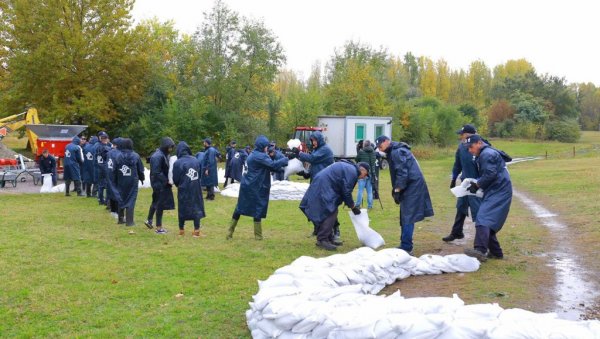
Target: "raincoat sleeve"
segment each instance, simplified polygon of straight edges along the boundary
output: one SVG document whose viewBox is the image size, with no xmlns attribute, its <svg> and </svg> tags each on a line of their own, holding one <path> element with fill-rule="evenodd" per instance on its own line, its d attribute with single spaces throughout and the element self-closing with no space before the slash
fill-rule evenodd
<svg viewBox="0 0 600 339">
<path fill-rule="evenodd" d="M 478 186 L 485 191 L 498 177 L 498 173 L 499 161 L 501 161 L 499 153 L 495 151 L 490 152 L 481 152 L 479 161 L 480 167 L 480 173 L 481 177 L 477 181 Z"/>
<path fill-rule="evenodd" d="M 393 160 L 392 162 L 394 165 L 395 185 L 394 189 L 398 188 L 403 191 L 407 186 L 408 176 L 408 161 L 407 156 L 399 152 L 392 152 L 392 156 Z"/>
<path fill-rule="evenodd" d="M 282 158 L 277 160 L 272 160 L 269 156 L 265 154 L 267 156 L 263 157 L 258 157 L 254 158 L 258 161 L 259 164 L 268 169 L 271 171 L 276 171 L 281 168 L 287 166 L 289 160 L 285 157 Z"/>
<path fill-rule="evenodd" d="M 299 154 L 299 159 L 303 162 L 308 162 L 312 164 L 315 163 L 319 163 L 326 160 L 328 158 L 328 154 L 323 149 L 323 147 L 320 148 L 311 153 L 307 153 L 301 152 Z"/>
<path fill-rule="evenodd" d="M 352 178 L 347 175 L 343 175 L 343 200 L 346 205 L 350 208 L 353 208 L 355 205 L 355 203 L 352 196 L 352 193 L 357 182 L 357 178 Z"/>
<path fill-rule="evenodd" d="M 153 177 L 152 179 L 157 183 L 152 187 L 161 188 L 168 186 L 168 179 L 166 175 L 162 171 L 162 166 L 161 162 L 166 161 L 163 157 L 157 156 L 153 156 L 150 161 L 151 171 Z"/>
<path fill-rule="evenodd" d="M 462 164 L 460 159 L 460 155 L 459 150 L 460 152 L 460 147 L 458 147 L 456 152 L 455 155 L 455 159 L 452 171 L 452 179 L 455 181 L 458 177 L 462 171 Z"/>
<path fill-rule="evenodd" d="M 178 158 L 178 161 L 175 162 L 173 166 L 173 182 L 175 185 L 175 186 L 179 187 L 180 183 L 181 173 L 182 175 L 181 160 L 180 162 Z"/>
<path fill-rule="evenodd" d="M 144 182 L 146 178 L 145 177 L 144 171 L 145 169 L 142 162 L 141 158 L 138 157 L 137 163 L 136 167 L 137 166 L 138 177 L 139 181 Z"/>
</svg>

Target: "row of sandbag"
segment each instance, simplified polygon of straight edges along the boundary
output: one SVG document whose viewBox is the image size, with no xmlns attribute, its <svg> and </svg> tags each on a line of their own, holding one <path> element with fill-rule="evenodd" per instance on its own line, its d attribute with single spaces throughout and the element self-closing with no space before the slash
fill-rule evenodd
<svg viewBox="0 0 600 339">
<path fill-rule="evenodd" d="M 309 185 L 308 183 L 304 183 L 288 181 L 272 181 L 270 192 L 269 200 L 302 200 L 303 197 Z M 237 198 L 239 195 L 239 191 L 240 187 L 239 183 L 234 183 L 229 185 L 221 191 L 221 194 L 225 196 Z"/>
<path fill-rule="evenodd" d="M 51 174 L 43 174 L 44 180 L 41 188 L 40 189 L 40 193 L 60 193 L 65 192 L 65 183 L 54 186 L 52 186 L 52 181 Z M 145 179 L 144 183 L 138 181 L 138 188 L 151 188 L 150 181 L 150 171 L 146 168 L 144 168 L 144 174 L 146 179 Z"/>
<path fill-rule="evenodd" d="M 540 314 L 518 309 L 504 310 L 496 304 L 467 305 L 455 295 L 451 298 L 438 297 L 404 299 L 398 292 L 388 296 L 375 296 L 385 285 L 412 275 L 435 274 L 455 272 L 473 272 L 479 268 L 479 261 L 461 254 L 444 256 L 426 255 L 416 258 L 399 249 L 385 249 L 377 251 L 364 247 L 346 254 L 338 254 L 318 259 L 303 256 L 286 266 L 279 269 L 265 281 L 259 281 L 259 291 L 250 303 L 250 309 L 246 311 L 247 324 L 254 338 L 478 338 L 545 338 L 549 337 L 572 338 L 600 338 L 600 321 L 572 321 L 557 319 L 556 314 Z"/>
</svg>

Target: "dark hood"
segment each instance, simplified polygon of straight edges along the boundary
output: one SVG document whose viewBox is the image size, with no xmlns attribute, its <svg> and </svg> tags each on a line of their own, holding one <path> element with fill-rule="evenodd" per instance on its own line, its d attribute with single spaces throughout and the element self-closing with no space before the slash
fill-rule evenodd
<svg viewBox="0 0 600 339">
<path fill-rule="evenodd" d="M 175 145 L 174 141 L 169 137 L 164 137 L 161 139 L 160 148 L 160 149 L 163 153 L 168 154 L 169 154 L 169 148 L 174 147 Z"/>
<path fill-rule="evenodd" d="M 362 148 L 363 151 L 369 153 L 370 153 L 374 152 L 374 148 L 370 145 L 368 146 L 366 146 Z"/>
<path fill-rule="evenodd" d="M 184 141 L 180 141 L 177 146 L 176 149 L 176 154 L 178 158 L 181 158 L 187 155 L 187 156 L 191 156 L 192 153 L 190 148 L 186 142 Z"/>
<path fill-rule="evenodd" d="M 72 138 L 72 142 L 71 143 L 76 145 L 78 146 L 80 145 L 80 141 L 81 141 L 79 137 L 78 136 L 75 136 Z"/>
<path fill-rule="evenodd" d="M 98 137 L 94 136 L 92 137 L 91 137 L 89 142 L 92 146 L 93 145 L 99 142 L 99 141 Z"/>
<path fill-rule="evenodd" d="M 112 144 L 116 146 L 117 149 L 122 149 L 123 138 L 118 137 L 112 140 Z"/>
<path fill-rule="evenodd" d="M 318 148 L 324 145 L 325 143 L 324 137 L 322 133 L 320 131 L 316 131 L 311 134 L 310 139 L 315 139 L 317 142 L 317 148 Z"/>
<path fill-rule="evenodd" d="M 269 140 L 266 136 L 262 135 L 261 135 L 257 137 L 255 141 L 255 149 L 261 152 L 263 152 L 265 148 L 265 147 L 269 146 Z"/>
<path fill-rule="evenodd" d="M 133 150 L 133 141 L 129 138 L 122 138 L 120 144 L 121 145 L 117 145 L 118 149 L 123 150 Z"/>
<path fill-rule="evenodd" d="M 403 142 L 391 142 L 390 145 L 386 151 L 386 153 L 388 153 L 392 151 L 394 149 L 405 148 L 409 150 L 411 149 L 411 146 Z"/>
</svg>

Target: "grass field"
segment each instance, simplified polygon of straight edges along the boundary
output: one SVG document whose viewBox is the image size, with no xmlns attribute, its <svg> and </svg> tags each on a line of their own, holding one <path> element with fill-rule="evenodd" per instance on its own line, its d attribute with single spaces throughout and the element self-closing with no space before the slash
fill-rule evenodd
<svg viewBox="0 0 600 339">
<path fill-rule="evenodd" d="M 264 241 L 253 240 L 251 219 L 242 217 L 232 241 L 225 241 L 226 231 L 236 200 L 218 195 L 216 201 L 206 203 L 208 217 L 202 221 L 207 238 L 195 239 L 190 236 L 191 224 L 185 237 L 176 236 L 176 211 L 167 212 L 164 223 L 171 233 L 159 237 L 142 225 L 150 200 L 150 190 L 142 190 L 137 202 L 135 235 L 128 235 L 129 228 L 120 226 L 92 199 L 51 195 L 0 195 L 3 226 L 0 247 L 0 337 L 249 337 L 244 313 L 257 289 L 256 281 L 265 279 L 277 269 L 302 255 L 318 257 L 330 255 L 314 247 L 314 238 L 306 238 L 312 228 L 298 209 L 298 202 L 282 201 L 271 202 L 268 217 L 263 223 Z M 543 254 L 552 246 L 559 246 L 552 235 L 518 201 L 514 200 L 511 213 L 499 239 L 505 250 L 506 260 L 485 263 L 476 273 L 412 277 L 391 286 L 384 293 L 399 287 L 406 296 L 459 294 L 467 303 L 499 302 L 502 307 L 518 307 L 540 312 L 553 310 L 554 273 Z M 582 247 L 582 261 L 598 274 L 600 267 L 592 255 L 600 238 L 597 222 L 599 215 L 596 199 L 600 192 L 600 155 L 594 149 L 600 142 L 600 134 L 586 133 L 579 144 L 539 143 L 493 140 L 494 145 L 515 157 L 544 155 L 546 150 L 553 150 L 548 160 L 516 164 L 510 169 L 515 188 L 528 194 L 549 208 L 559 212 Z M 462 252 L 462 247 L 443 243 L 440 238 L 448 233 L 455 213 L 455 201 L 447 190 L 453 153 L 443 150 L 429 160 L 420 161 L 430 189 L 436 216 L 418 224 L 415 233 L 415 254 L 433 253 L 442 254 Z M 377 204 L 370 214 L 372 227 L 382 234 L 389 248 L 398 245 L 398 211 L 389 194 L 389 174 L 383 172 L 381 186 L 384 211 Z M 344 210 L 340 217 L 345 252 L 360 246 Z M 590 151 L 572 154 L 573 146 Z"/>
</svg>

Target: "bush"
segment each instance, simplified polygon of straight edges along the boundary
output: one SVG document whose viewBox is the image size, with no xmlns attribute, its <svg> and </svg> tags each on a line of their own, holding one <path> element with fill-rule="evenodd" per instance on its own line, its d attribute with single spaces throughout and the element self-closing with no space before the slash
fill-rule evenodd
<svg viewBox="0 0 600 339">
<path fill-rule="evenodd" d="M 545 125 L 545 137 L 550 140 L 556 140 L 562 142 L 574 143 L 578 141 L 581 135 L 580 129 L 579 125 L 576 120 L 556 120 L 554 121 L 548 121 Z"/>
</svg>

